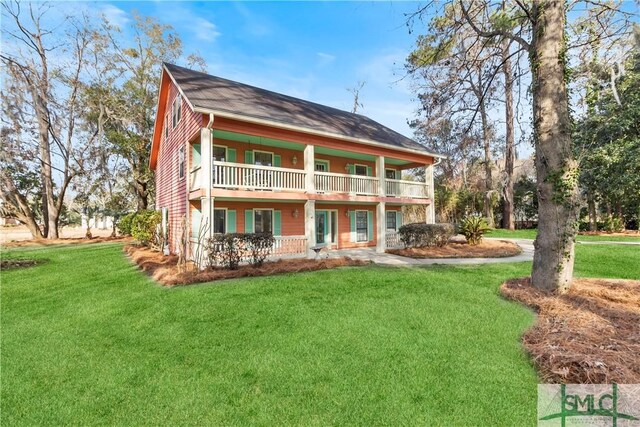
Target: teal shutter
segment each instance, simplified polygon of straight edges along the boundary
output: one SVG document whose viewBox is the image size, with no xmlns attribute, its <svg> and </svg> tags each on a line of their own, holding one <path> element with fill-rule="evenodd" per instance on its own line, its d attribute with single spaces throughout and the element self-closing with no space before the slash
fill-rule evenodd
<svg viewBox="0 0 640 427">
<path fill-rule="evenodd" d="M 199 144 L 193 144 L 192 147 L 192 167 L 197 167 L 201 165 L 201 145 Z"/>
<path fill-rule="evenodd" d="M 253 210 L 249 209 L 248 209 L 246 210 L 245 211 L 245 233 L 253 233 L 253 218 L 254 220 L 253 214 Z"/>
<path fill-rule="evenodd" d="M 348 173 L 353 175 L 354 173 L 355 175 L 355 165 L 353 164 L 348 164 Z"/>
<path fill-rule="evenodd" d="M 400 180 L 401 178 L 401 170 L 397 170 L 396 169 L 395 174 L 396 179 Z"/>
<path fill-rule="evenodd" d="M 398 230 L 402 225 L 403 216 L 402 215 L 402 211 L 397 211 L 396 214 L 396 226 Z"/>
<path fill-rule="evenodd" d="M 230 148 L 227 149 L 227 155 L 228 157 L 227 161 L 230 162 L 236 162 L 236 149 Z"/>
<path fill-rule="evenodd" d="M 356 212 L 354 211 L 350 211 L 350 230 L 351 242 L 355 242 L 357 241 L 356 230 Z"/>
<path fill-rule="evenodd" d="M 236 233 L 236 211 L 234 210 L 227 210 L 227 228 L 226 232 L 229 233 Z"/>
<path fill-rule="evenodd" d="M 368 230 L 368 241 L 373 241 L 373 216 L 372 211 L 367 211 L 367 218 L 368 222 L 367 226 Z"/>
<path fill-rule="evenodd" d="M 280 167 L 281 165 L 281 156 L 279 155 L 274 155 L 274 166 L 276 167 Z"/>
<path fill-rule="evenodd" d="M 254 159 L 253 152 L 254 151 L 248 150 L 246 151 L 245 152 L 245 163 L 248 164 L 252 164 L 254 163 Z"/>
<path fill-rule="evenodd" d="M 373 177 L 372 168 L 371 166 L 367 166 L 367 176 L 371 177 L 372 175 Z"/>
<path fill-rule="evenodd" d="M 191 223 L 192 237 L 196 238 L 196 240 L 199 236 L 199 232 L 201 220 L 201 213 L 198 209 L 193 209 L 191 213 Z"/>
<path fill-rule="evenodd" d="M 274 226 L 273 235 L 276 236 L 280 236 L 282 235 L 281 216 L 281 211 L 279 210 L 275 210 L 274 213 Z"/>
</svg>

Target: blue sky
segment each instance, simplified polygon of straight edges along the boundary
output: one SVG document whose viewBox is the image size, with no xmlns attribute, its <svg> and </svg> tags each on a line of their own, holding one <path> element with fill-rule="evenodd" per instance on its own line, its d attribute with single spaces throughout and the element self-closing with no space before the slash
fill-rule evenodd
<svg viewBox="0 0 640 427">
<path fill-rule="evenodd" d="M 359 95 L 363 106 L 360 112 L 408 136 L 412 134 L 406 119 L 412 119 L 418 104 L 411 93 L 409 81 L 402 80 L 404 59 L 413 46 L 415 35 L 410 35 L 406 26 L 404 14 L 415 11 L 420 4 L 416 2 L 264 2 L 232 3 L 228 2 L 110 2 L 95 4 L 112 22 L 126 29 L 134 11 L 157 17 L 163 23 L 171 24 L 183 40 L 186 54 L 196 50 L 207 61 L 209 73 L 346 110 L 352 109 L 353 96 L 347 90 L 361 81 L 367 82 Z"/>
</svg>

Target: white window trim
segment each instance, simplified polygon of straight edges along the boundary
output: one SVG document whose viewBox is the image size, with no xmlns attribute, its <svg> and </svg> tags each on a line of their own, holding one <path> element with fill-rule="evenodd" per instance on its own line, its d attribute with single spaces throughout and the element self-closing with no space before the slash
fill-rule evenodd
<svg viewBox="0 0 640 427">
<path fill-rule="evenodd" d="M 180 122 L 182 117 L 181 110 L 182 101 L 182 97 L 181 93 L 178 93 L 174 99 L 172 105 L 172 128 L 175 129 L 175 128 Z M 175 122 L 174 124 L 173 122 L 173 118 L 175 117 L 176 113 L 176 107 L 180 112 L 179 116 Z"/>
<path fill-rule="evenodd" d="M 271 167 L 274 167 L 275 159 L 275 153 L 273 152 L 261 150 L 253 150 L 253 164 L 256 165 L 256 158 L 255 153 L 263 153 L 270 154 L 271 156 Z"/>
<path fill-rule="evenodd" d="M 265 211 L 270 210 L 272 213 L 272 230 L 271 234 L 275 236 L 274 231 L 275 233 L 275 209 L 273 208 L 254 208 L 252 209 L 253 213 L 253 233 L 257 233 L 256 228 L 256 223 L 255 212 L 258 211 Z"/>
<path fill-rule="evenodd" d="M 385 229 L 388 231 L 391 229 L 387 228 L 387 216 L 386 218 L 387 213 L 392 212 L 394 212 L 396 216 L 396 227 L 394 231 L 397 232 L 399 228 L 398 223 L 397 215 L 398 215 L 399 210 L 386 210 L 385 213 Z"/>
<path fill-rule="evenodd" d="M 326 164 L 327 169 L 326 172 L 330 172 L 331 170 L 330 164 L 330 160 L 320 159 L 314 159 L 314 172 L 316 172 L 315 167 L 317 162 Z"/>
<path fill-rule="evenodd" d="M 178 152 L 178 164 L 179 180 L 185 179 L 185 178 L 187 174 L 187 166 L 186 151 L 184 146 L 180 146 Z M 182 176 L 180 176 L 180 166 L 183 162 L 184 163 L 184 167 L 182 169 Z M 182 152 L 182 160 L 180 159 L 181 155 Z"/>
<path fill-rule="evenodd" d="M 355 231 L 356 243 L 362 243 L 369 242 L 369 218 L 368 220 L 369 211 L 367 210 L 355 210 Z M 366 221 L 366 239 L 364 240 L 358 240 L 358 219 L 357 221 L 358 212 L 365 212 L 367 220 Z"/>
<path fill-rule="evenodd" d="M 227 234 L 228 232 L 228 208 L 216 208 L 214 205 L 214 221 L 215 219 L 215 210 L 224 210 L 225 212 L 225 229 L 223 234 Z M 221 233 L 216 233 L 214 232 L 215 235 L 219 234 Z"/>
<path fill-rule="evenodd" d="M 359 176 L 368 176 L 367 172 L 368 170 L 368 166 L 364 164 L 360 164 L 354 163 L 354 175 Z M 357 167 L 360 166 L 361 166 L 365 168 L 365 175 L 358 175 L 357 172 Z"/>
<path fill-rule="evenodd" d="M 212 144 L 212 147 L 224 148 L 225 150 L 225 162 L 228 162 L 228 146 L 216 144 Z M 213 156 L 213 149 L 212 151 L 212 158 Z M 212 160 L 213 162 L 213 159 Z"/>
</svg>

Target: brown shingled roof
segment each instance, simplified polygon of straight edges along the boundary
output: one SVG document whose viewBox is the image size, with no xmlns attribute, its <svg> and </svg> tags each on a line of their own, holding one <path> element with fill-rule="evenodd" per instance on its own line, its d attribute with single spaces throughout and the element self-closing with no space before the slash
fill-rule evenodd
<svg viewBox="0 0 640 427">
<path fill-rule="evenodd" d="M 172 64 L 164 63 L 166 69 L 194 109 L 218 112 L 224 112 L 285 125 L 294 126 L 305 129 L 372 141 L 398 148 L 413 150 L 438 156 L 418 143 L 367 117 L 237 82 L 199 72 Z"/>
</svg>

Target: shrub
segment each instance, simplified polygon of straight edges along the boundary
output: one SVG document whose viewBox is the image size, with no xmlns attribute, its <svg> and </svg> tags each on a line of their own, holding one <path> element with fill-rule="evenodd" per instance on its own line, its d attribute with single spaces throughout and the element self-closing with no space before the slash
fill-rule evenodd
<svg viewBox="0 0 640 427">
<path fill-rule="evenodd" d="M 401 242 L 407 247 L 413 247 L 436 246 L 441 247 L 447 244 L 448 240 L 454 235 L 454 228 L 452 224 L 444 223 L 433 224 L 419 223 L 413 223 L 404 225 L 399 228 L 399 234 Z"/>
<path fill-rule="evenodd" d="M 602 229 L 606 232 L 611 233 L 616 232 L 620 232 L 624 230 L 624 224 L 621 218 L 614 217 L 610 215 L 605 220 Z"/>
<path fill-rule="evenodd" d="M 220 265 L 226 268 L 233 270 L 237 269 L 242 260 L 247 260 L 252 266 L 257 267 L 261 266 L 272 251 L 275 239 L 271 233 L 231 233 L 227 234 L 217 235 L 208 240 L 207 245 L 207 250 L 209 261 L 209 265 Z"/>
<path fill-rule="evenodd" d="M 465 237 L 467 241 L 470 245 L 476 245 L 481 242 L 484 234 L 490 229 L 485 218 L 480 216 L 472 215 L 464 218 L 460 226 L 460 231 Z"/>
<path fill-rule="evenodd" d="M 119 231 L 121 235 L 127 236 L 131 236 L 131 230 L 132 222 L 138 212 L 132 212 L 121 217 L 117 225 Z"/>
<path fill-rule="evenodd" d="M 139 210 L 131 222 L 131 236 L 144 245 L 151 246 L 155 245 L 158 241 L 159 234 L 158 229 L 161 222 L 161 215 L 159 211 L 147 210 L 140 211 Z"/>
</svg>

